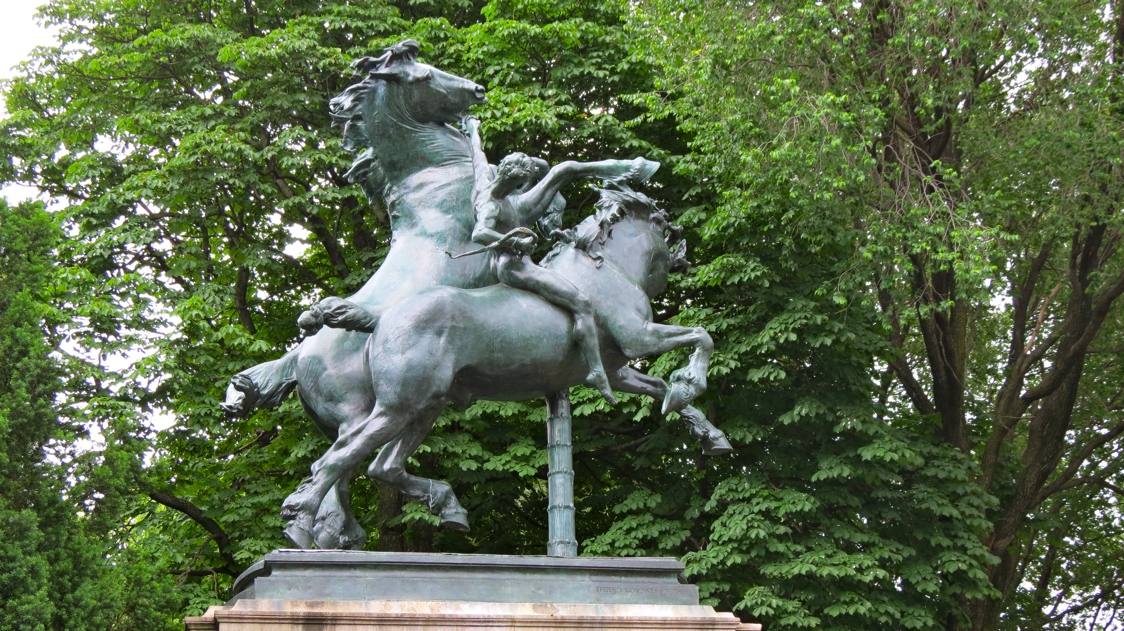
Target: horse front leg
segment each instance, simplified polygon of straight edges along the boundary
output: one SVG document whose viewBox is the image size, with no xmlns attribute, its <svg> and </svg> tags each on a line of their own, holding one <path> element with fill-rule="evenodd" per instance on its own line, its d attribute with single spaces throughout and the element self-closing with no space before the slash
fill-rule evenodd
<svg viewBox="0 0 1124 631">
<path fill-rule="evenodd" d="M 297 546 L 303 549 L 310 549 L 315 546 L 315 519 L 326 494 L 335 484 L 346 476 L 364 459 L 403 430 L 417 415 L 406 410 L 394 414 L 380 403 L 376 403 L 374 411 L 363 420 L 343 428 L 334 443 L 312 467 L 312 473 L 282 504 L 281 517 L 288 522 L 284 534 Z"/>
<path fill-rule="evenodd" d="M 688 405 L 678 412 L 681 418 L 686 422 L 691 433 L 702 445 L 702 454 L 710 456 L 731 453 L 734 449 L 723 432 L 712 424 L 700 410 Z M 670 388 L 663 379 L 645 374 L 625 364 L 611 379 L 612 387 L 618 391 L 649 396 L 655 399 L 662 399 Z"/>
<path fill-rule="evenodd" d="M 709 362 L 713 349 L 713 343 L 708 333 L 701 327 L 687 327 L 646 322 L 639 330 L 623 331 L 615 337 L 623 353 L 630 359 L 663 354 L 672 350 L 685 347 L 693 348 L 688 365 L 673 372 L 670 377 L 670 386 L 664 395 L 661 410 L 662 414 L 680 411 L 706 390 L 707 384 L 706 378 Z"/>
<path fill-rule="evenodd" d="M 321 504 L 314 522 L 313 532 L 316 545 L 322 549 L 341 549 L 362 550 L 366 541 L 366 533 L 353 514 L 350 503 L 349 483 L 354 473 L 348 471 L 327 494 Z"/>
</svg>

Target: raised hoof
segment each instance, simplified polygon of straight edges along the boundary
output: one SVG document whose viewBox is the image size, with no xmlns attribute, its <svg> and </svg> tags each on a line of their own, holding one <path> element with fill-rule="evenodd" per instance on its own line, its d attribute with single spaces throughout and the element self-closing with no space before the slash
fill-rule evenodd
<svg viewBox="0 0 1124 631">
<path fill-rule="evenodd" d="M 307 337 L 312 336 L 319 332 L 323 326 L 322 317 L 312 310 L 306 310 L 299 315 L 297 323 L 303 334 Z"/>
<path fill-rule="evenodd" d="M 248 416 L 254 411 L 260 398 L 260 392 L 256 384 L 247 375 L 239 373 L 232 377 L 227 392 L 227 400 L 219 405 L 228 418 L 240 418 Z"/>
<path fill-rule="evenodd" d="M 685 408 L 693 399 L 693 388 L 686 384 L 681 382 L 673 382 L 668 389 L 663 400 L 661 411 L 664 416 L 672 412 L 679 412 Z"/>
<path fill-rule="evenodd" d="M 459 532 L 469 532 L 470 530 L 467 511 L 459 507 L 443 510 L 440 515 L 440 525 Z"/>
<path fill-rule="evenodd" d="M 733 445 L 729 442 L 724 433 L 718 432 L 716 436 L 708 434 L 702 438 L 702 454 L 709 456 L 725 455 L 734 451 Z"/>
<path fill-rule="evenodd" d="M 312 531 L 301 526 L 296 519 L 287 525 L 283 532 L 286 537 L 296 548 L 308 550 L 316 547 L 315 539 Z"/>
<path fill-rule="evenodd" d="M 244 398 L 239 398 L 230 402 L 220 403 L 220 408 L 228 418 L 241 418 L 247 414 L 243 404 Z"/>
<path fill-rule="evenodd" d="M 661 163 L 637 157 L 634 161 L 634 166 L 630 174 L 635 182 L 642 183 L 647 182 L 650 177 L 659 169 Z"/>
</svg>

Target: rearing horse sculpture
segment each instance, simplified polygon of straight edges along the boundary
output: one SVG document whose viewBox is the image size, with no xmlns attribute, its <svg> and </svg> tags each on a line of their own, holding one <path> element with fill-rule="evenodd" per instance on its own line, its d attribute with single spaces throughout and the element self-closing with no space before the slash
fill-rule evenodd
<svg viewBox="0 0 1124 631">
<path fill-rule="evenodd" d="M 408 40 L 390 48 L 378 58 L 362 58 L 352 65 L 366 77 L 331 101 L 332 116 L 344 124 L 345 147 L 362 153 L 347 174 L 350 181 L 361 184 L 368 196 L 384 200 L 393 233 L 390 250 L 381 267 L 350 300 L 376 317 L 391 305 L 436 285 L 473 288 L 496 284 L 490 269 L 490 254 L 452 259 L 445 252 L 462 252 L 472 248 L 471 233 L 475 220 L 470 199 L 473 183 L 470 140 L 450 123 L 459 121 L 470 106 L 486 101 L 484 87 L 416 61 L 418 43 Z M 262 363 L 234 376 L 222 407 L 231 416 L 247 415 L 260 408 L 275 407 L 295 388 L 307 413 L 326 435 L 335 441 L 342 425 L 367 417 L 376 403 L 374 386 L 367 377 L 363 349 L 369 334 L 325 327 L 278 360 Z M 348 475 L 341 475 L 320 506 L 315 529 L 316 544 L 324 548 L 361 548 L 366 534 L 351 514 L 347 491 Z M 723 435 L 690 406 L 681 412 L 709 454 L 729 451 Z M 662 396 L 666 388 L 662 381 L 634 372 L 622 379 L 620 390 Z M 386 449 L 395 449 L 402 437 L 394 437 Z M 539 217 L 524 217 L 524 225 L 532 225 Z M 584 177 L 582 168 L 574 168 L 572 177 Z M 632 164 L 621 161 L 623 171 Z"/>
<path fill-rule="evenodd" d="M 385 200 L 393 235 L 389 254 L 376 272 L 350 300 L 372 312 L 435 284 L 474 288 L 495 283 L 487 256 L 451 260 L 444 252 L 468 248 L 474 221 L 470 201 L 473 179 L 469 139 L 448 124 L 460 120 L 469 106 L 485 102 L 485 89 L 478 84 L 415 61 L 418 43 L 408 40 L 388 49 L 382 57 L 358 59 L 352 66 L 367 76 L 331 101 L 332 116 L 344 124 L 345 147 L 363 152 L 347 174 L 351 181 L 360 183 L 368 195 Z M 323 329 L 280 359 L 255 366 L 233 377 L 222 408 L 230 415 L 246 415 L 258 408 L 277 406 L 296 387 L 302 404 L 319 429 L 334 440 L 340 424 L 369 413 L 374 401 L 369 381 L 364 378 L 362 349 L 369 335 L 338 329 Z M 324 505 L 325 516 L 344 521 L 324 542 L 327 547 L 361 548 L 366 534 L 350 514 L 346 477 Z"/>
</svg>

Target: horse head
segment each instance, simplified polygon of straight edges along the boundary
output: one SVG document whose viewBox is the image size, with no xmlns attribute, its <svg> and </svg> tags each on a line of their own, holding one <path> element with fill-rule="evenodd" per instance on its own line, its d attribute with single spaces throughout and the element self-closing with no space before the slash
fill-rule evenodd
<svg viewBox="0 0 1124 631">
<path fill-rule="evenodd" d="M 442 126 L 460 121 L 469 106 L 486 102 L 485 88 L 471 81 L 451 74 L 417 61 L 418 43 L 413 40 L 407 40 L 387 50 L 378 58 L 365 57 L 352 65 L 361 72 L 366 72 L 370 80 L 382 83 L 386 92 L 386 107 L 390 110 L 389 115 L 402 122 L 412 122 L 416 124 Z M 371 102 L 368 107 L 376 106 Z"/>
<path fill-rule="evenodd" d="M 387 178 L 394 180 L 430 165 L 424 161 L 440 161 L 449 154 L 450 144 L 461 145 L 455 153 L 469 157 L 466 141 L 461 133 L 447 126 L 461 120 L 469 107 L 486 101 L 484 87 L 416 60 L 420 44 L 412 39 L 388 48 L 379 57 L 364 57 L 353 62 L 351 67 L 365 78 L 330 101 L 330 113 L 337 122 L 344 125 L 344 148 L 361 153 L 346 175 L 349 181 L 361 183 L 370 198 L 381 193 Z M 431 156 L 424 151 L 401 152 L 406 144 L 432 146 Z"/>
<path fill-rule="evenodd" d="M 652 299 L 665 291 L 669 273 L 673 271 L 685 271 L 687 266 L 685 241 L 680 239 L 675 245 L 670 244 L 680 236 L 681 228 L 670 224 L 667 213 L 657 207 L 653 200 L 642 194 L 625 188 L 617 189 L 607 187 L 599 189 L 600 195 L 594 215 L 587 220 L 598 224 L 599 233 L 589 248 L 590 253 L 598 254 L 621 269 Z"/>
</svg>

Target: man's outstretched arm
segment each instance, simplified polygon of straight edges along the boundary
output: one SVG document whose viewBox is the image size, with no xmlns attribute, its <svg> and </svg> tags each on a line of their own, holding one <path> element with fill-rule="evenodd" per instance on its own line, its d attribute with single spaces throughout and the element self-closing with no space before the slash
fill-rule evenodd
<svg viewBox="0 0 1124 631">
<path fill-rule="evenodd" d="M 616 179 L 625 177 L 645 180 L 658 168 L 659 164 L 642 158 L 631 160 L 608 160 L 586 163 L 568 161 L 561 163 L 550 169 L 547 175 L 531 189 L 521 194 L 511 196 L 510 199 L 520 218 L 521 225 L 531 225 L 546 213 L 555 196 L 563 186 L 576 179 L 587 178 Z"/>
</svg>

